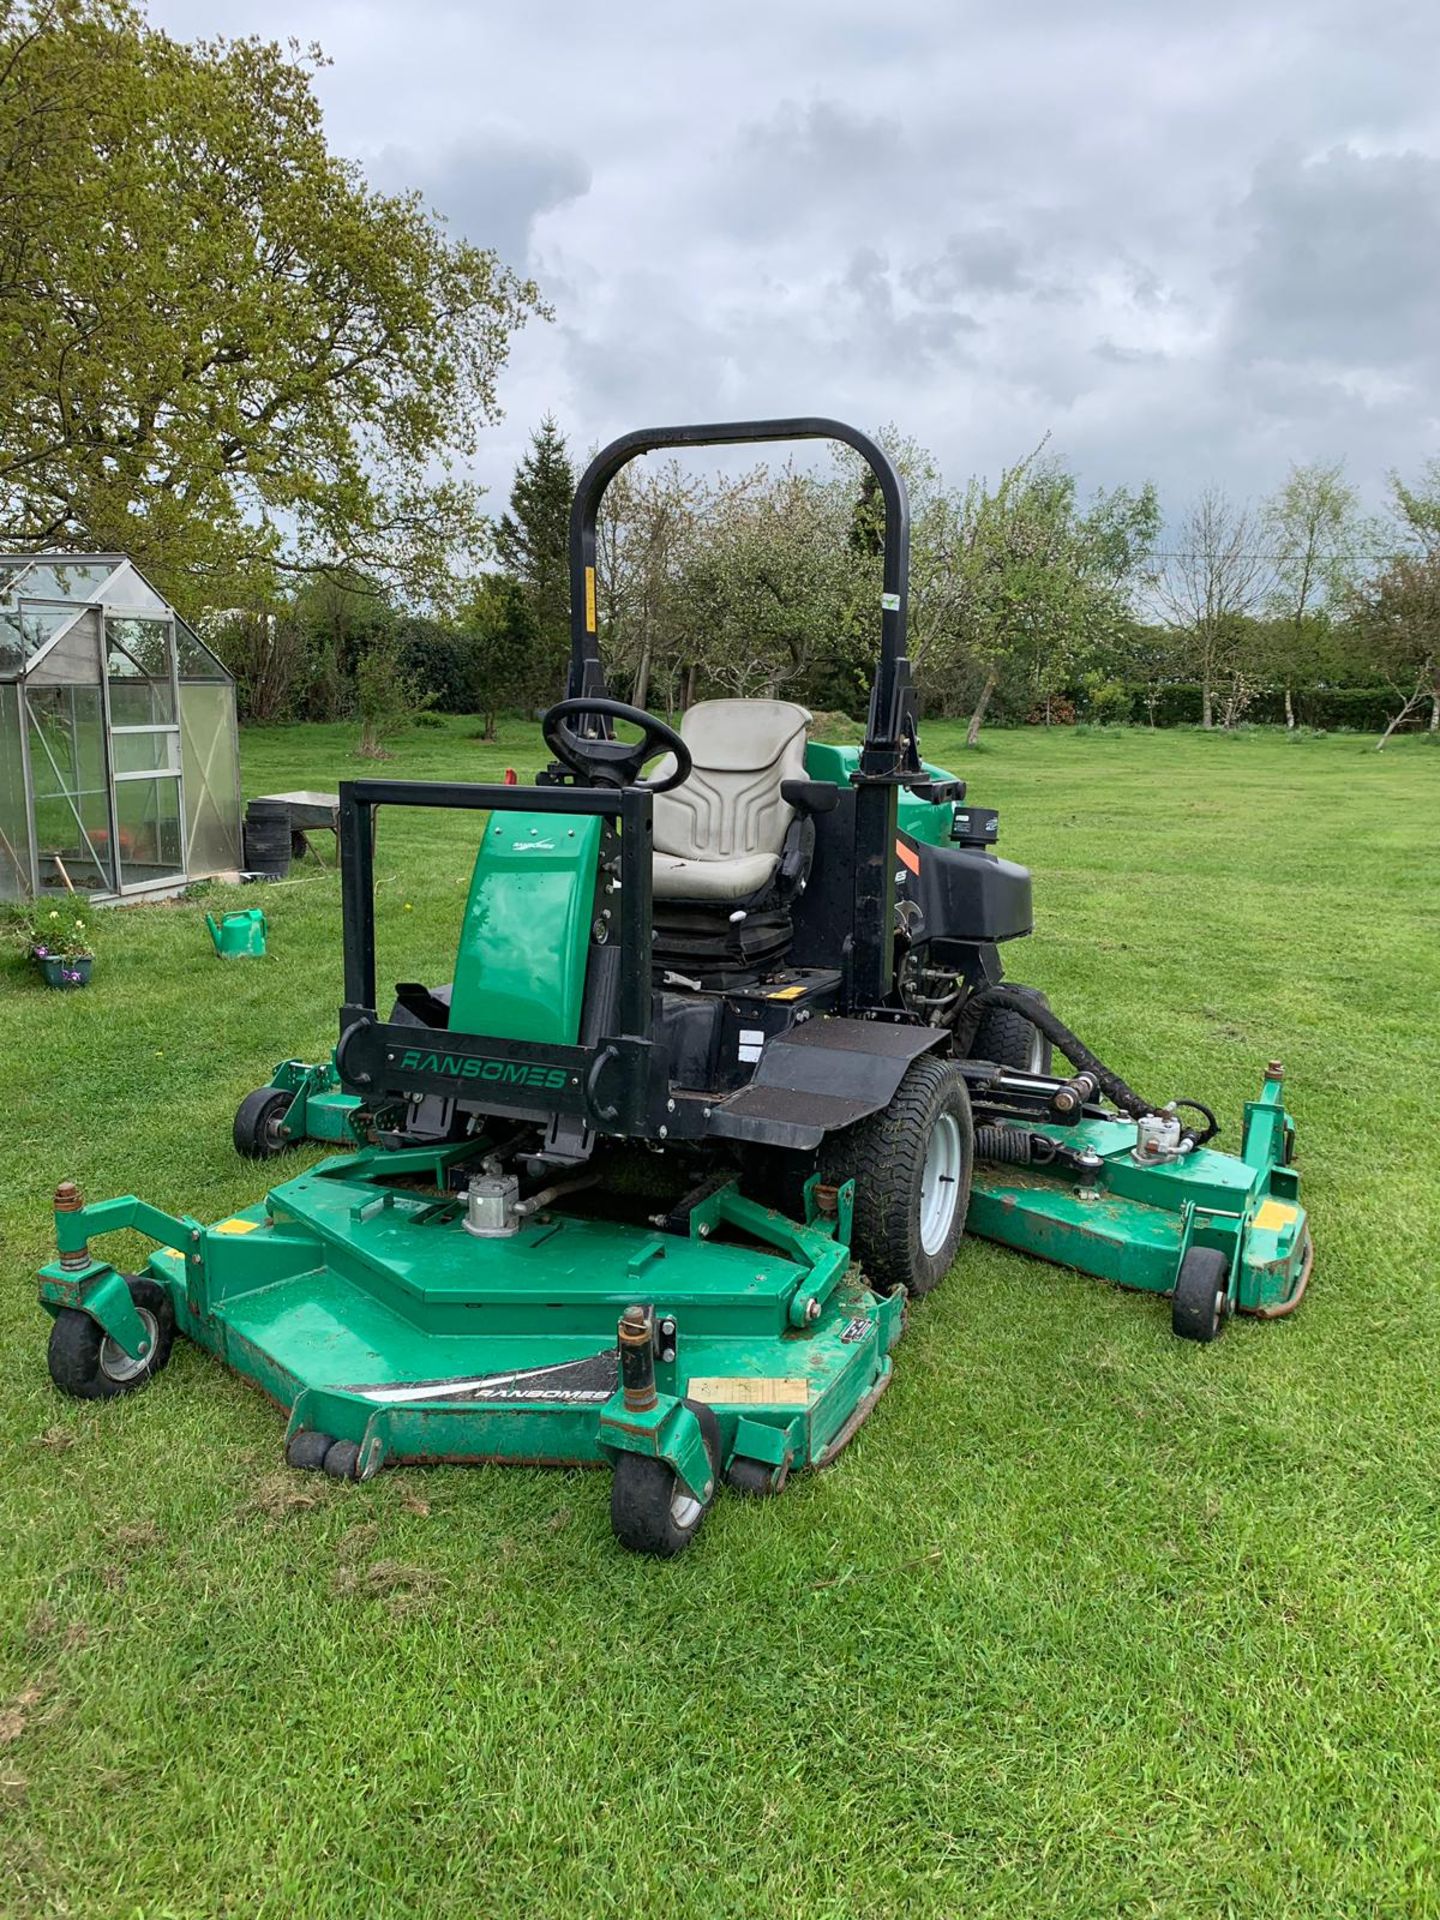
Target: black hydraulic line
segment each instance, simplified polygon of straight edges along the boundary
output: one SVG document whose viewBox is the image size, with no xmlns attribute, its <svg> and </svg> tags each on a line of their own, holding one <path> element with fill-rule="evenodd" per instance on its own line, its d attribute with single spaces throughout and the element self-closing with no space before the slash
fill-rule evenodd
<svg viewBox="0 0 1440 1920">
<path fill-rule="evenodd" d="M 969 997 L 959 1017 L 962 1021 L 974 1010 L 977 1020 L 979 1012 L 989 1006 L 1003 1007 L 1019 1012 L 1036 1026 L 1078 1070 L 1093 1074 L 1099 1088 L 1118 1109 L 1135 1118 L 1157 1112 L 1157 1105 L 1144 1099 L 1102 1061 L 1037 997 L 1003 986 L 984 986 Z"/>
<path fill-rule="evenodd" d="M 1057 1157 L 1057 1144 L 1048 1137 L 1016 1126 L 980 1125 L 975 1128 L 975 1158 L 981 1161 L 1022 1166 L 1052 1164 Z"/>
</svg>

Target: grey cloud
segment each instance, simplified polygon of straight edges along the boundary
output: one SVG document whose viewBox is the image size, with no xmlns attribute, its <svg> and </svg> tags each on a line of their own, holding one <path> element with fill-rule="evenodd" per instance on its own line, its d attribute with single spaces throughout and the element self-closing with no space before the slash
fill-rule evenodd
<svg viewBox="0 0 1440 1920">
<path fill-rule="evenodd" d="M 505 129 L 490 128 L 429 151 L 393 146 L 384 147 L 365 164 L 373 184 L 388 190 L 418 189 L 458 234 L 476 244 L 494 249 L 506 263 L 523 269 L 530 255 L 532 228 L 539 217 L 587 194 L 592 178 L 589 166 L 572 150 L 529 140 Z"/>
<path fill-rule="evenodd" d="M 1252 359 L 1314 362 L 1327 369 L 1382 371 L 1406 375 L 1440 365 L 1440 159 L 1416 152 L 1368 155 L 1340 147 L 1313 161 L 1290 159 L 1268 162 L 1258 173 L 1242 210 L 1251 227 L 1251 241 L 1235 273 L 1235 350 Z"/>
</svg>

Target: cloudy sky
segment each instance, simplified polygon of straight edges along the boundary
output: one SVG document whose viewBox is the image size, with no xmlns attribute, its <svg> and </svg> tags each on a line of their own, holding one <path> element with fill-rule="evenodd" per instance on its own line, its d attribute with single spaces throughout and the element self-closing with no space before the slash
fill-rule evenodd
<svg viewBox="0 0 1440 1920">
<path fill-rule="evenodd" d="M 501 390 L 507 418 L 488 435 L 479 477 L 503 491 L 530 426 L 550 408 L 578 449 L 639 424 L 789 412 L 833 413 L 871 427 L 891 421 L 933 449 L 950 478 L 997 470 L 1045 435 L 1088 485 L 1155 478 L 1172 515 L 1206 481 L 1258 495 L 1297 461 L 1345 456 L 1350 476 L 1374 499 L 1389 467 L 1412 472 L 1440 446 L 1440 4 L 1435 0 L 995 0 L 609 0 L 582 8 L 567 0 L 151 0 L 151 19 L 179 34 L 251 33 L 318 41 L 334 63 L 318 79 L 332 141 L 386 187 L 418 186 L 457 229 L 535 275 L 557 316 L 519 339 Z"/>
</svg>

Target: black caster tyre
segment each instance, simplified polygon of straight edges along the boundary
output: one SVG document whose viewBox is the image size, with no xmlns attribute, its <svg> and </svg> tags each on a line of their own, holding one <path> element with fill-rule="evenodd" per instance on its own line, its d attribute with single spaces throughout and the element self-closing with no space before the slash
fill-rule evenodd
<svg viewBox="0 0 1440 1920">
<path fill-rule="evenodd" d="M 323 1470 L 329 1477 L 344 1481 L 355 1480 L 358 1476 L 360 1449 L 357 1443 L 344 1440 L 334 1440 L 323 1457 Z"/>
<path fill-rule="evenodd" d="M 1228 1262 L 1223 1254 L 1212 1248 L 1192 1247 L 1182 1261 L 1172 1297 L 1172 1331 L 1178 1337 L 1204 1343 L 1213 1342 L 1223 1330 L 1228 1313 Z"/>
<path fill-rule="evenodd" d="M 627 1452 L 619 1454 L 614 1469 L 611 1504 L 612 1529 L 618 1542 L 629 1551 L 667 1558 L 676 1556 L 690 1544 L 714 1500 L 719 1478 L 720 1440 L 718 1421 L 709 1406 L 686 1401 L 700 1422 L 711 1467 L 710 1493 L 703 1501 L 694 1498 L 665 1461 Z"/>
<path fill-rule="evenodd" d="M 93 1400 L 114 1398 L 141 1388 L 168 1363 L 175 1335 L 175 1316 L 170 1297 L 156 1281 L 141 1277 L 127 1277 L 126 1282 L 150 1343 L 149 1352 L 139 1360 L 131 1357 L 84 1311 L 65 1307 L 57 1314 L 52 1325 L 48 1351 L 49 1372 L 56 1387 L 72 1398 Z"/>
<path fill-rule="evenodd" d="M 725 1474 L 726 1485 L 732 1490 L 746 1497 L 773 1497 L 783 1491 L 788 1481 L 790 1466 L 788 1460 L 778 1468 L 751 1459 L 735 1458 Z"/>
<path fill-rule="evenodd" d="M 873 1290 L 887 1295 L 897 1284 L 913 1297 L 927 1293 L 944 1278 L 955 1258 L 968 1210 L 974 1158 L 974 1130 L 966 1082 L 955 1063 L 927 1054 L 912 1062 L 888 1107 L 868 1119 L 827 1138 L 821 1160 L 829 1181 L 855 1180 L 852 1250 Z"/>
<path fill-rule="evenodd" d="M 236 1151 L 244 1157 L 259 1160 L 275 1157 L 286 1151 L 294 1142 L 283 1129 L 283 1122 L 292 1102 L 292 1093 L 266 1086 L 246 1096 L 237 1110 L 233 1126 L 233 1140 Z"/>
<path fill-rule="evenodd" d="M 315 1430 L 301 1429 L 292 1434 L 285 1448 L 286 1463 L 291 1467 L 299 1470 L 320 1471 L 324 1466 L 327 1453 L 336 1444 L 334 1436 Z"/>
<path fill-rule="evenodd" d="M 1048 1075 L 1053 1068 L 1053 1044 L 1024 1013 L 1005 1007 L 993 1006 L 983 1011 L 970 1052 L 972 1057 L 1023 1072 Z M 1049 1006 L 1045 996 L 1034 990 L 1016 988 L 1043 1006 Z"/>
</svg>

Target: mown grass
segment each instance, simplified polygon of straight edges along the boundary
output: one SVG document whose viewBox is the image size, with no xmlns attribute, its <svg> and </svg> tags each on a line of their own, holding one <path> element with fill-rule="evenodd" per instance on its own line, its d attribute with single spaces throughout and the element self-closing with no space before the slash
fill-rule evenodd
<svg viewBox="0 0 1440 1920">
<path fill-rule="evenodd" d="M 974 798 L 1003 807 L 1003 849 L 1035 868 L 1040 929 L 1011 963 L 1136 1084 L 1214 1103 L 1231 1142 L 1267 1057 L 1285 1059 L 1319 1252 L 1311 1296 L 1294 1321 L 1236 1324 L 1213 1350 L 1174 1342 L 1164 1306 L 975 1242 L 910 1324 L 891 1393 L 839 1465 L 770 1503 L 720 1502 L 691 1553 L 671 1565 L 629 1559 L 611 1541 L 603 1475 L 490 1469 L 394 1472 L 358 1489 L 278 1472 L 280 1417 L 260 1396 L 185 1345 L 152 1390 L 102 1409 L 62 1402 L 49 1387 L 31 1272 L 47 1256 L 49 1190 L 72 1171 L 93 1195 L 130 1190 L 207 1218 L 260 1196 L 267 1175 L 230 1151 L 233 1106 L 282 1056 L 327 1048 L 340 995 L 338 888 L 331 872 L 235 897 L 270 914 L 272 958 L 220 968 L 193 903 L 105 917 L 94 986 L 83 995 L 46 994 L 14 963 L 0 972 L 5 1099 L 0 1414 L 0 1913 L 134 1916 L 692 1914 L 705 1916 L 1419 1914 L 1440 1911 L 1440 1420 L 1436 1420 L 1440 1226 L 1433 1134 L 1440 971 L 1440 754 L 1408 741 L 1377 757 L 1361 740 L 1011 733 L 966 760 Z M 466 823 L 412 815 L 381 825 L 382 978 L 445 978 L 468 867 Z M 344 729 L 247 734 L 247 790 L 330 784 L 356 770 Z M 403 741 L 394 772 L 451 778 L 537 764 L 527 729 L 482 746 L 460 722 Z M 954 729 L 930 728 L 930 757 L 959 762 Z"/>
</svg>

